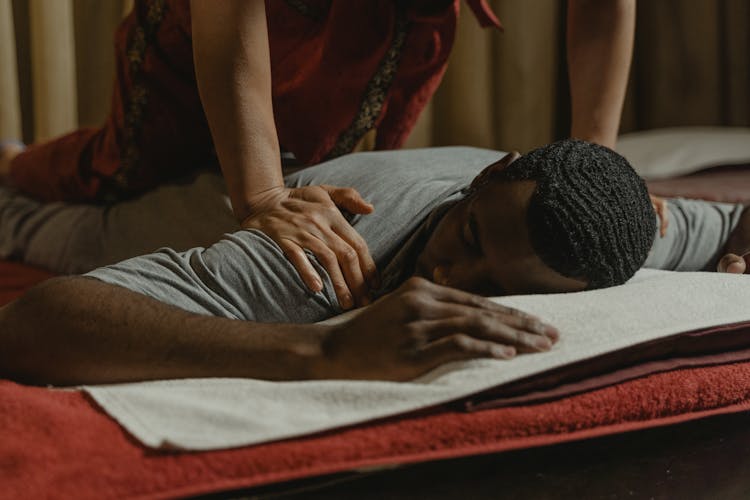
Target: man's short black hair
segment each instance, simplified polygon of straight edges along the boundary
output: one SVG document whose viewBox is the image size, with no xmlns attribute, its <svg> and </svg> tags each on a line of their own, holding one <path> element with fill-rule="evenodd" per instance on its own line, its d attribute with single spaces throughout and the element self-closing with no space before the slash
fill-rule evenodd
<svg viewBox="0 0 750 500">
<path fill-rule="evenodd" d="M 608 148 L 581 140 L 563 140 L 536 149 L 521 157 L 506 168 L 492 176 L 492 180 L 530 180 L 537 183 L 528 208 L 527 221 L 531 243 L 535 251 L 548 266 L 564 276 L 588 282 L 588 289 L 608 287 L 624 283 L 642 266 L 651 248 L 656 232 L 656 216 L 645 184 L 625 158 Z"/>
</svg>

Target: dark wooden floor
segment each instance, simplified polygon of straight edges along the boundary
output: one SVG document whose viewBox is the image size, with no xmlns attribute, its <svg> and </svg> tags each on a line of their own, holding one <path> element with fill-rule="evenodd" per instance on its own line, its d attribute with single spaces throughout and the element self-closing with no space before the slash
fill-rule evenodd
<svg viewBox="0 0 750 500">
<path fill-rule="evenodd" d="M 224 493 L 205 498 L 355 499 L 495 499 L 500 498 L 557 500 L 562 499 L 750 499 L 750 412 L 718 417 L 660 428 L 541 448 L 407 466 L 392 470 L 354 475 L 347 474 L 248 491 Z"/>
</svg>

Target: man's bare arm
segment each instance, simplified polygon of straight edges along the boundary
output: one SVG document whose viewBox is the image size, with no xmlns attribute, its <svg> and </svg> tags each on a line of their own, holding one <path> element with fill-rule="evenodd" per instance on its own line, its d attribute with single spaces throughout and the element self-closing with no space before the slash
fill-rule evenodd
<svg viewBox="0 0 750 500">
<path fill-rule="evenodd" d="M 567 54 L 571 90 L 572 110 L 571 136 L 599 143 L 611 148 L 615 146 L 622 110 L 631 60 L 635 25 L 636 0 L 570 0 L 568 4 L 567 35 Z"/>
<path fill-rule="evenodd" d="M 137 293 L 90 278 L 55 278 L 32 289 L 17 301 L 0 310 L 0 373 L 25 382 L 57 385 L 94 384 L 144 380 L 195 377 L 248 377 L 272 379 L 312 379 L 312 361 L 321 355 L 320 344 L 324 327 L 313 325 L 264 324 L 193 314 Z"/>
<path fill-rule="evenodd" d="M 558 338 L 558 332 L 535 318 L 492 302 L 484 298 L 414 278 L 349 321 L 340 325 L 258 323 L 192 314 L 129 290 L 84 277 L 53 279 L 34 288 L 17 301 L 0 310 L 0 375 L 25 382 L 60 385 L 95 384 L 192 377 L 243 377 L 274 380 L 326 378 L 408 380 L 448 361 L 482 357 L 509 358 L 520 352 L 548 350 Z"/>
</svg>

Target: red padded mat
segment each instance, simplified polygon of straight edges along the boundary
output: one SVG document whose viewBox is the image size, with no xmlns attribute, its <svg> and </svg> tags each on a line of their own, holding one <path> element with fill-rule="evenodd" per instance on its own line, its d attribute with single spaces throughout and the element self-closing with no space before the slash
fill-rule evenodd
<svg viewBox="0 0 750 500">
<path fill-rule="evenodd" d="M 147 450 L 134 441 L 115 423 L 78 392 L 53 391 L 0 381 L 0 426 L 3 436 L 0 446 L 0 498 L 34 498 L 51 496 L 66 498 L 167 498 L 264 485 L 376 465 L 418 462 L 533 447 L 677 423 L 718 414 L 750 410 L 750 362 L 661 373 L 552 402 L 467 413 L 446 410 L 360 426 L 316 436 L 230 450 L 195 453 L 166 453 Z"/>
<path fill-rule="evenodd" d="M 53 276 L 52 274 L 32 267 L 17 263 L 0 260 L 0 306 L 7 303 L 21 295 L 25 290 L 38 283 Z"/>
</svg>

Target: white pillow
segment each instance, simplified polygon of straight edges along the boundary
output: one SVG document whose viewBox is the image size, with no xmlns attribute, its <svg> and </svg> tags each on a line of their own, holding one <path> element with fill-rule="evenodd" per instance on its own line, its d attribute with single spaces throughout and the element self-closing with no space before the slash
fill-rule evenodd
<svg viewBox="0 0 750 500">
<path fill-rule="evenodd" d="M 750 163 L 750 128 L 730 127 L 679 127 L 648 130 L 625 134 L 618 139 L 617 151 L 630 161 L 637 172 L 646 179 L 657 179 L 687 174 L 714 166 Z"/>
</svg>

